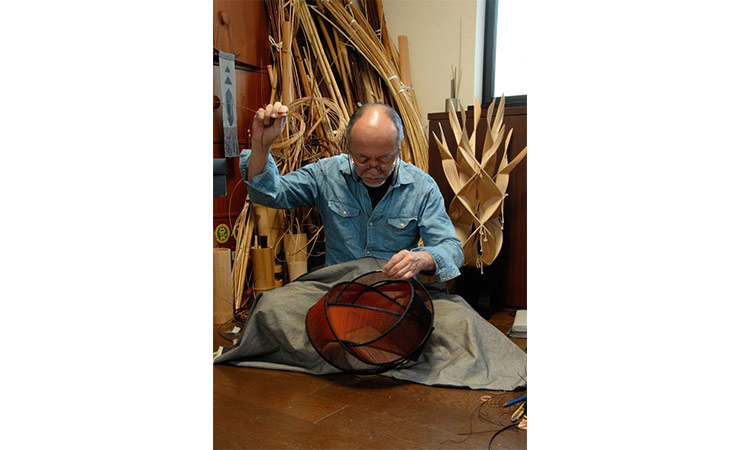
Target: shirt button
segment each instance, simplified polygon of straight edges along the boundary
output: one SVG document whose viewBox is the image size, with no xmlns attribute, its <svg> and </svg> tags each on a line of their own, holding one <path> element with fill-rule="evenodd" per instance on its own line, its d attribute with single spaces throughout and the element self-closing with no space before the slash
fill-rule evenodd
<svg viewBox="0 0 740 450">
<path fill-rule="evenodd" d="M 370 255 L 370 251 L 366 251 L 366 254 L 369 255 Z"/>
<path fill-rule="evenodd" d="M 343 214 L 345 215 L 348 213 L 345 211 L 343 211 Z"/>
<path fill-rule="evenodd" d="M 373 222 L 370 222 L 369 225 L 372 226 L 373 226 Z"/>
</svg>

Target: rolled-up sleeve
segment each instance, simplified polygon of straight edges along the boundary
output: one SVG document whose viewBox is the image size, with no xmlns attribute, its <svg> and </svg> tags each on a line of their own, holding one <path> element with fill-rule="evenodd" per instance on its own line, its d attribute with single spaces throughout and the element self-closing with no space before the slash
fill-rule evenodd
<svg viewBox="0 0 740 450">
<path fill-rule="evenodd" d="M 240 154 L 239 168 L 242 176 L 247 186 L 248 192 L 251 200 L 258 204 L 277 209 L 290 209 L 315 205 L 318 194 L 318 186 L 313 172 L 319 169 L 316 164 L 311 164 L 289 173 L 281 176 L 272 156 L 268 156 L 266 166 L 261 173 L 255 176 L 251 180 L 247 179 L 248 169 L 252 151 L 245 149 Z"/>
<path fill-rule="evenodd" d="M 416 251 L 424 250 L 431 254 L 435 263 L 435 278 L 440 281 L 447 281 L 460 275 L 459 267 L 464 263 L 464 256 L 460 241 L 456 235 L 454 227 L 445 209 L 444 200 L 436 184 L 430 179 L 425 203 L 422 208 L 419 222 L 420 234 L 425 246 L 411 250 Z"/>
</svg>

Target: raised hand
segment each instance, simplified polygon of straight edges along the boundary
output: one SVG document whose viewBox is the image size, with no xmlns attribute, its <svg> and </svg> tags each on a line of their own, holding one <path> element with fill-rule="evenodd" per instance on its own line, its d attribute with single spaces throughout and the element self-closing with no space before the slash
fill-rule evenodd
<svg viewBox="0 0 740 450">
<path fill-rule="evenodd" d="M 253 121 L 252 128 L 252 150 L 267 153 L 274 142 L 282 133 L 286 123 L 288 112 L 288 107 L 276 101 L 274 104 L 270 104 L 265 107 L 258 110 Z"/>
<path fill-rule="evenodd" d="M 259 109 L 256 114 L 252 126 L 252 156 L 249 165 L 247 179 L 250 180 L 262 172 L 266 164 L 270 149 L 275 140 L 281 135 L 287 121 L 288 107 L 276 101 L 275 103 Z"/>
</svg>

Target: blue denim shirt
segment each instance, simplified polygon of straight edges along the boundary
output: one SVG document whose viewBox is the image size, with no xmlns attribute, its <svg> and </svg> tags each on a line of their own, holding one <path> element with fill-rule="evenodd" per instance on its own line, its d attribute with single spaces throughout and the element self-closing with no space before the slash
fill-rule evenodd
<svg viewBox="0 0 740 450">
<path fill-rule="evenodd" d="M 463 251 L 445 207 L 443 198 L 433 178 L 414 165 L 399 160 L 398 173 L 385 195 L 373 210 L 368 192 L 362 182 L 353 180 L 347 154 L 328 157 L 281 176 L 271 155 L 263 172 L 247 181 L 247 174 L 251 151 L 244 149 L 240 156 L 240 169 L 252 201 L 272 208 L 281 209 L 316 206 L 321 216 L 326 240 L 326 266 L 369 256 L 388 259 L 403 249 L 414 251 L 425 250 L 431 254 L 436 265 L 435 278 L 442 282 L 460 275 L 458 268 L 463 264 Z M 417 247 L 420 236 L 425 246 Z"/>
</svg>

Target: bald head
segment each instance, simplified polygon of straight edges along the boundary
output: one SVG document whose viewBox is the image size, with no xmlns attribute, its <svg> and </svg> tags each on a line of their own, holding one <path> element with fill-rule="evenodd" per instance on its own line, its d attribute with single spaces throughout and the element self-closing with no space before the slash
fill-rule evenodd
<svg viewBox="0 0 740 450">
<path fill-rule="evenodd" d="M 351 145 L 352 139 L 372 138 L 372 136 L 379 140 L 392 139 L 396 151 L 400 148 L 403 137 L 403 126 L 401 118 L 395 110 L 387 104 L 381 103 L 366 103 L 356 110 L 349 122 L 346 129 L 346 137 L 348 149 L 352 149 Z"/>
</svg>

